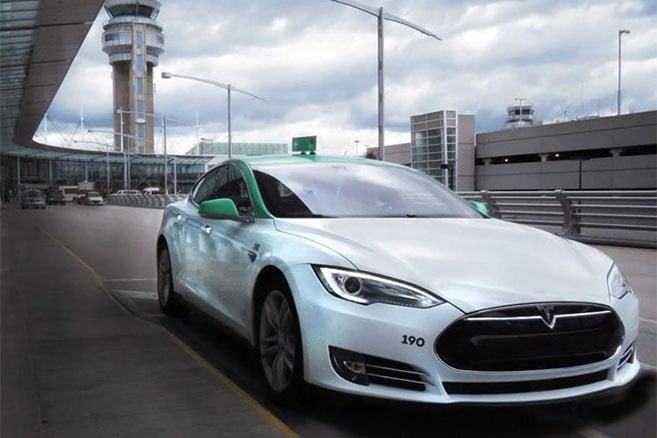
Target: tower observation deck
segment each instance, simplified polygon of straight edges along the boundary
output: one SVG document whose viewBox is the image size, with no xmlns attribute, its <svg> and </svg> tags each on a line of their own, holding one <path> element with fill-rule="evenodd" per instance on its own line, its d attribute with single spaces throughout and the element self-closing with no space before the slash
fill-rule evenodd
<svg viewBox="0 0 657 438">
<path fill-rule="evenodd" d="M 114 114 L 114 132 L 124 132 L 123 141 L 124 150 L 136 153 L 154 153 L 153 85 L 153 68 L 158 65 L 158 57 L 164 50 L 164 39 L 161 26 L 155 21 L 160 9 L 160 2 L 155 0 L 106 0 L 104 7 L 110 18 L 103 26 L 103 51 L 109 55 L 109 62 L 112 66 Z M 117 151 L 121 146 L 121 135 L 115 135 L 114 144 Z"/>
</svg>

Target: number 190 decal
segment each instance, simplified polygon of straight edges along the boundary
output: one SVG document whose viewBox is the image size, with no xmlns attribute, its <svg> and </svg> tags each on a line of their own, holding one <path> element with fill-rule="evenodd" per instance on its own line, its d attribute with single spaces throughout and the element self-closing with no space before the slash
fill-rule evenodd
<svg viewBox="0 0 657 438">
<path fill-rule="evenodd" d="M 423 347 L 425 343 L 425 342 L 424 338 L 420 337 L 410 336 L 406 335 L 402 335 L 402 339 L 401 343 L 407 345 L 414 345 L 418 347 Z"/>
</svg>

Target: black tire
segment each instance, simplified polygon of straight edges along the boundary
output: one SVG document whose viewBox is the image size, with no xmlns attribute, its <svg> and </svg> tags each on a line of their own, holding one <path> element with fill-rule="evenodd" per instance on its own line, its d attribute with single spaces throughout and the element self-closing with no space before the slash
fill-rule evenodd
<svg viewBox="0 0 657 438">
<path fill-rule="evenodd" d="M 257 318 L 257 351 L 261 370 L 267 391 L 273 400 L 279 404 L 288 405 L 294 404 L 301 399 L 303 387 L 303 365 L 301 337 L 297 313 L 292 299 L 287 287 L 283 284 L 278 283 L 269 286 L 261 301 Z"/>
<path fill-rule="evenodd" d="M 179 315 L 181 311 L 181 307 L 174 291 L 170 258 L 168 248 L 164 247 L 160 252 L 158 259 L 157 276 L 157 284 L 158 300 L 160 308 L 164 314 L 171 316 Z"/>
</svg>

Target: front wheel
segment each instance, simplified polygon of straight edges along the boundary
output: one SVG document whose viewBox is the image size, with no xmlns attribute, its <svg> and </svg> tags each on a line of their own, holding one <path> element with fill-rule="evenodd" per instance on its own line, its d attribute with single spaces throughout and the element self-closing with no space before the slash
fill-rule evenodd
<svg viewBox="0 0 657 438">
<path fill-rule="evenodd" d="M 288 404 L 297 400 L 301 393 L 303 379 L 302 374 L 303 365 L 300 332 L 297 314 L 290 294 L 284 287 L 276 286 L 267 292 L 261 305 L 258 321 L 258 349 L 261 367 L 267 389 L 274 400 L 280 403 Z"/>
<path fill-rule="evenodd" d="M 173 287 L 172 273 L 169 252 L 167 248 L 161 250 L 158 262 L 157 288 L 159 305 L 163 313 L 170 316 L 175 316 L 179 314 L 181 309 L 176 297 Z"/>
</svg>

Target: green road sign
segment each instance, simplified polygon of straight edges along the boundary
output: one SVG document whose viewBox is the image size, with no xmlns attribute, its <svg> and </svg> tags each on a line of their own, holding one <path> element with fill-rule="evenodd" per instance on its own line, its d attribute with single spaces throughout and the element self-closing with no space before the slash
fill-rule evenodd
<svg viewBox="0 0 657 438">
<path fill-rule="evenodd" d="M 292 139 L 292 152 L 316 152 L 318 143 L 317 136 L 306 136 L 304 137 L 296 137 Z"/>
</svg>

